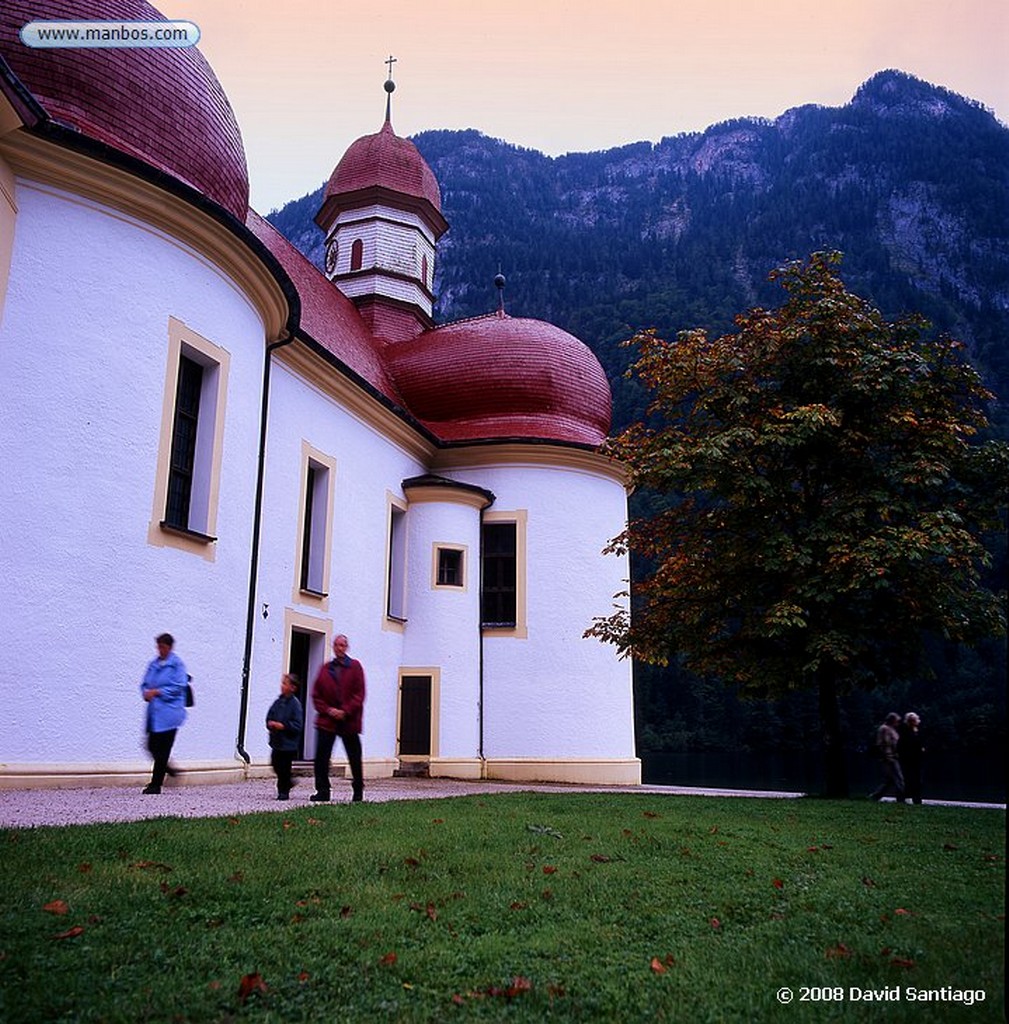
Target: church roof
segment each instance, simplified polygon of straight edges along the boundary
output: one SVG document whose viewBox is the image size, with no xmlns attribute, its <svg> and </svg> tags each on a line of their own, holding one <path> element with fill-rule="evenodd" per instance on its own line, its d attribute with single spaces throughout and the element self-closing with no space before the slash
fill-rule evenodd
<svg viewBox="0 0 1009 1024">
<path fill-rule="evenodd" d="M 5 0 L 0 6 L 0 48 L 13 71 L 53 122 L 69 126 L 85 137 L 139 160 L 198 191 L 244 222 L 248 206 L 249 184 L 242 137 L 227 97 L 205 58 L 196 47 L 134 49 L 88 48 L 32 48 L 20 43 L 19 31 L 27 22 L 52 20 L 105 21 L 160 21 L 165 17 L 144 0 Z"/>
<path fill-rule="evenodd" d="M 382 354 L 382 345 L 368 329 L 353 303 L 318 270 L 303 254 L 266 220 L 250 209 L 246 225 L 271 252 L 291 279 L 299 295 L 301 306 L 299 333 L 309 337 L 372 388 L 395 405 L 402 406 L 402 401 L 386 369 Z"/>
<path fill-rule="evenodd" d="M 501 312 L 440 326 L 415 338 L 389 346 L 385 355 L 393 379 L 411 412 L 436 435 L 446 442 L 530 439 L 597 446 L 606 438 L 611 418 L 611 393 L 605 374 L 594 354 L 581 341 L 556 326 L 535 319 L 513 318 Z"/>
</svg>

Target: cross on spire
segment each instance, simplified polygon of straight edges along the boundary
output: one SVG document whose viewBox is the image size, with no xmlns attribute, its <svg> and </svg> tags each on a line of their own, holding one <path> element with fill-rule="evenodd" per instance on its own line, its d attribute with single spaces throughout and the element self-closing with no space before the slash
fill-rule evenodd
<svg viewBox="0 0 1009 1024">
<path fill-rule="evenodd" d="M 396 86 L 393 80 L 393 64 L 398 61 L 394 56 L 390 55 L 388 59 L 384 62 L 388 67 L 388 77 L 384 85 L 385 90 L 387 94 L 387 101 L 385 119 L 386 123 L 391 125 L 391 95 Z"/>
</svg>

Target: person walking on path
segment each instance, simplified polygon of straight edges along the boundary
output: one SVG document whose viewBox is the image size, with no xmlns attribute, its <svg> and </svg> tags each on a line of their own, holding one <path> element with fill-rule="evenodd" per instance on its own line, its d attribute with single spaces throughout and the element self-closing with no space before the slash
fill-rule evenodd
<svg viewBox="0 0 1009 1024">
<path fill-rule="evenodd" d="M 166 774 L 169 770 L 169 760 L 178 729 L 186 719 L 185 705 L 188 676 L 185 666 L 173 650 L 174 640 L 171 634 L 163 633 L 156 638 L 158 654 L 148 665 L 140 688 L 142 697 L 147 704 L 146 729 L 148 736 L 148 748 L 154 760 L 151 782 L 142 790 L 145 795 L 159 794 Z"/>
<path fill-rule="evenodd" d="M 905 796 L 915 804 L 922 804 L 922 756 L 924 749 L 920 729 L 920 716 L 912 711 L 905 715 L 900 727 L 897 751 L 905 788 Z"/>
<path fill-rule="evenodd" d="M 882 783 L 869 797 L 877 801 L 888 795 L 894 795 L 899 802 L 904 802 L 904 781 L 897 751 L 899 736 L 897 729 L 901 720 L 900 714 L 891 711 L 877 730 L 876 741 L 876 751 L 881 763 Z"/>
<path fill-rule="evenodd" d="M 314 767 L 316 792 L 309 798 L 316 802 L 327 802 L 331 794 L 329 774 L 332 751 L 337 734 L 341 738 L 348 760 L 352 777 L 352 801 L 357 802 L 363 800 L 363 780 L 361 735 L 365 692 L 365 675 L 360 662 L 348 656 L 349 640 L 341 633 L 333 639 L 334 658 L 320 668 L 313 688 L 312 699 L 316 714 L 316 748 Z"/>
<path fill-rule="evenodd" d="M 293 783 L 292 774 L 292 764 L 300 743 L 304 718 L 301 704 L 297 696 L 300 682 L 296 675 L 288 673 L 282 676 L 279 696 L 271 705 L 266 715 L 266 722 L 271 750 L 271 763 L 277 778 L 277 800 L 288 800 Z"/>
</svg>

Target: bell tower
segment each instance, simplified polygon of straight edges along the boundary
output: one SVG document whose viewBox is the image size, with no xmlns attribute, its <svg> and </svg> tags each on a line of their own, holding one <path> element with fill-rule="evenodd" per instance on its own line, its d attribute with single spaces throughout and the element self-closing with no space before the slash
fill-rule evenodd
<svg viewBox="0 0 1009 1024">
<path fill-rule="evenodd" d="M 441 212 L 440 191 L 434 174 L 412 142 L 395 134 L 391 121 L 391 98 L 396 86 L 391 73 L 395 58 L 389 56 L 389 75 L 384 84 L 386 95 L 385 120 L 379 132 L 358 139 L 348 149 L 336 167 L 326 187 L 323 204 L 314 220 L 325 233 L 325 275 L 352 300 L 375 335 L 388 341 L 404 340 L 432 327 L 433 289 L 436 242 L 449 227 Z"/>
</svg>

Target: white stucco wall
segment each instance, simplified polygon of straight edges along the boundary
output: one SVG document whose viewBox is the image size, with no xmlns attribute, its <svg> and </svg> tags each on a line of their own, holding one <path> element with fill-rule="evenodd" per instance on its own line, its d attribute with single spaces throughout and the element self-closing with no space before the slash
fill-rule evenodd
<svg viewBox="0 0 1009 1024">
<path fill-rule="evenodd" d="M 611 647 L 581 636 L 595 617 L 612 611 L 613 595 L 624 588 L 628 572 L 626 559 L 600 554 L 606 543 L 622 529 L 627 516 L 624 487 L 611 477 L 571 468 L 552 468 L 539 465 L 505 465 L 450 474 L 493 491 L 497 497 L 491 512 L 526 510 L 527 637 L 487 636 L 484 641 L 485 755 L 489 758 L 634 758 L 633 709 L 630 663 L 619 661 Z"/>
<path fill-rule="evenodd" d="M 408 590 L 408 621 L 403 658 L 408 667 L 437 669 L 440 685 L 432 715 L 437 718 L 438 757 L 475 758 L 479 755 L 480 631 L 480 512 L 475 506 L 448 501 L 410 503 L 410 536 Z M 464 547 L 464 586 L 458 589 L 438 587 L 433 582 L 433 551 L 437 545 Z"/>
<path fill-rule="evenodd" d="M 230 280 L 191 249 L 117 211 L 20 180 L 12 264 L 0 335 L 0 571 L 5 591 L 0 626 L 0 689 L 17 718 L 4 724 L 2 763 L 142 762 L 143 708 L 137 688 L 159 632 L 170 631 L 198 687 L 198 706 L 178 738 L 178 759 L 229 759 L 234 751 L 249 558 L 264 328 L 255 309 Z M 149 543 L 171 317 L 231 354 L 215 560 Z"/>
<path fill-rule="evenodd" d="M 350 654 L 363 662 L 367 683 L 363 741 L 365 758 L 395 757 L 398 667 L 402 664 L 404 632 L 389 628 L 385 613 L 385 590 L 388 494 L 405 501 L 400 481 L 425 471 L 415 459 L 333 399 L 275 360 L 271 384 L 271 420 L 269 430 L 260 576 L 251 690 L 248 750 L 255 760 L 269 757 L 263 718 L 286 667 L 286 644 L 291 612 L 327 634 L 326 657 L 331 657 L 328 641 L 337 633 L 345 633 L 350 641 Z M 301 538 L 300 503 L 302 451 L 305 443 L 335 461 L 331 570 L 324 603 L 303 599 L 296 595 L 295 567 Z M 311 728 L 311 701 L 304 701 Z M 261 617 L 262 604 L 269 605 L 268 618 Z"/>
</svg>

